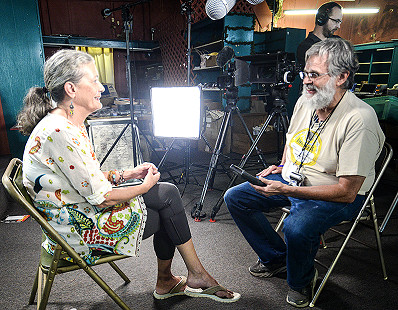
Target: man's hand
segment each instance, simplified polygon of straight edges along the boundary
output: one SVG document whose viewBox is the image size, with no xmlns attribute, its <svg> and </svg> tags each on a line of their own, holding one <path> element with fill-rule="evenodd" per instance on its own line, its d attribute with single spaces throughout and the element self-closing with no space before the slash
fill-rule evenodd
<svg viewBox="0 0 398 310">
<path fill-rule="evenodd" d="M 262 182 L 266 184 L 268 186 L 258 186 L 251 184 L 250 185 L 258 192 L 264 195 L 265 196 L 278 195 L 285 194 L 285 190 L 288 185 L 285 184 L 279 181 L 269 180 L 264 178 L 260 176 L 259 178 Z M 269 169 L 268 167 L 266 170 Z"/>
<path fill-rule="evenodd" d="M 272 165 L 258 173 L 257 172 L 257 176 L 264 177 L 265 177 L 270 174 L 274 174 L 281 173 L 283 167 L 279 167 L 275 165 Z"/>
<path fill-rule="evenodd" d="M 258 178 L 268 186 L 262 187 L 251 185 L 258 192 L 266 196 L 277 195 L 282 195 L 290 197 L 305 199 L 323 200 L 326 201 L 346 203 L 352 203 L 355 199 L 366 177 L 354 175 L 352 176 L 340 176 L 338 183 L 329 185 L 307 186 L 290 186 L 279 181 L 269 180 L 260 177 Z"/>
</svg>

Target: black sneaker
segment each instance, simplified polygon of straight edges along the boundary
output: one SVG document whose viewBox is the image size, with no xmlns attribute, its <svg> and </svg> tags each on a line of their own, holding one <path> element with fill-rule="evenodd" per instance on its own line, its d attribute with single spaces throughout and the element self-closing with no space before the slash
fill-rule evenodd
<svg viewBox="0 0 398 310">
<path fill-rule="evenodd" d="M 253 276 L 260 277 L 271 277 L 279 273 L 286 271 L 286 263 L 284 262 L 273 264 L 269 264 L 267 265 L 263 264 L 259 259 L 253 266 L 249 267 L 249 271 Z"/>
<path fill-rule="evenodd" d="M 299 308 L 308 306 L 314 295 L 314 291 L 318 274 L 318 272 L 316 268 L 315 270 L 315 274 L 313 278 L 310 283 L 304 288 L 299 291 L 294 290 L 290 288 L 289 289 L 286 299 L 287 303 L 294 306 Z"/>
</svg>

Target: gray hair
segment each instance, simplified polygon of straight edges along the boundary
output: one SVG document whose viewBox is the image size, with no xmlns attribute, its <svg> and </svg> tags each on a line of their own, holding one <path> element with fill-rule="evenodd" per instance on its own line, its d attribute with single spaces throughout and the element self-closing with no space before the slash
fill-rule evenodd
<svg viewBox="0 0 398 310">
<path fill-rule="evenodd" d="M 95 60 L 90 55 L 84 52 L 73 50 L 60 50 L 47 60 L 44 66 L 44 78 L 45 86 L 48 90 L 52 99 L 58 103 L 64 100 L 66 94 L 65 93 L 64 86 L 66 82 L 78 83 L 84 74 L 82 66 L 92 62 Z"/>
<path fill-rule="evenodd" d="M 95 61 L 89 54 L 79 51 L 65 49 L 57 52 L 46 61 L 44 67 L 44 76 L 45 88 L 39 87 L 32 87 L 28 92 L 24 99 L 24 106 L 18 115 L 17 120 L 18 129 L 23 135 L 28 135 L 32 132 L 34 128 L 47 113 L 53 109 L 51 99 L 57 103 L 62 102 L 65 98 L 66 94 L 64 88 L 65 83 L 70 82 L 77 84 L 84 75 L 83 66 Z"/>
<path fill-rule="evenodd" d="M 351 89 L 354 84 L 354 76 L 358 69 L 359 65 L 357 58 L 354 52 L 354 49 L 351 43 L 341 38 L 328 38 L 313 45 L 306 53 L 306 62 L 308 58 L 314 55 L 321 56 L 327 55 L 328 71 L 331 76 L 337 76 L 348 71 L 349 75 L 346 82 L 341 86 L 346 89 Z"/>
</svg>

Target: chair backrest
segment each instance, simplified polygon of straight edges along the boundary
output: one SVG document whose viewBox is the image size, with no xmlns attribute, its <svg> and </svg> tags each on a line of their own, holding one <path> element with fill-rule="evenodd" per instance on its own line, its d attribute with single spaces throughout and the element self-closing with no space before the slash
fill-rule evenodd
<svg viewBox="0 0 398 310">
<path fill-rule="evenodd" d="M 383 146 L 382 150 L 378 158 L 375 163 L 375 179 L 372 186 L 367 194 L 367 195 L 365 202 L 366 206 L 369 202 L 374 192 L 384 173 L 393 155 L 393 150 L 390 144 L 386 142 L 385 142 Z"/>
<path fill-rule="evenodd" d="M 13 158 L 8 165 L 2 177 L 2 181 L 3 185 L 12 198 L 22 206 L 39 224 L 42 228 L 50 237 L 53 240 L 60 245 L 65 252 L 77 263 L 83 267 L 87 264 L 79 255 L 58 233 L 47 221 L 43 215 L 35 208 L 31 198 L 23 184 L 22 169 L 22 161 L 17 158 Z"/>
</svg>

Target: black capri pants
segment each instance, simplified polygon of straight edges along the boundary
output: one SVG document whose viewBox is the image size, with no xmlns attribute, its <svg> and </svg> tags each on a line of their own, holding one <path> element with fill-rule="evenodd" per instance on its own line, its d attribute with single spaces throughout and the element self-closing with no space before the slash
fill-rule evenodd
<svg viewBox="0 0 398 310">
<path fill-rule="evenodd" d="M 147 210 L 147 219 L 144 231 L 143 240 L 154 235 L 153 242 L 156 255 L 160 260 L 168 260 L 173 258 L 176 246 L 183 244 L 191 239 L 191 235 L 182 201 L 178 190 L 176 186 L 170 183 L 163 182 L 159 182 L 152 187 L 143 197 Z"/>
</svg>

